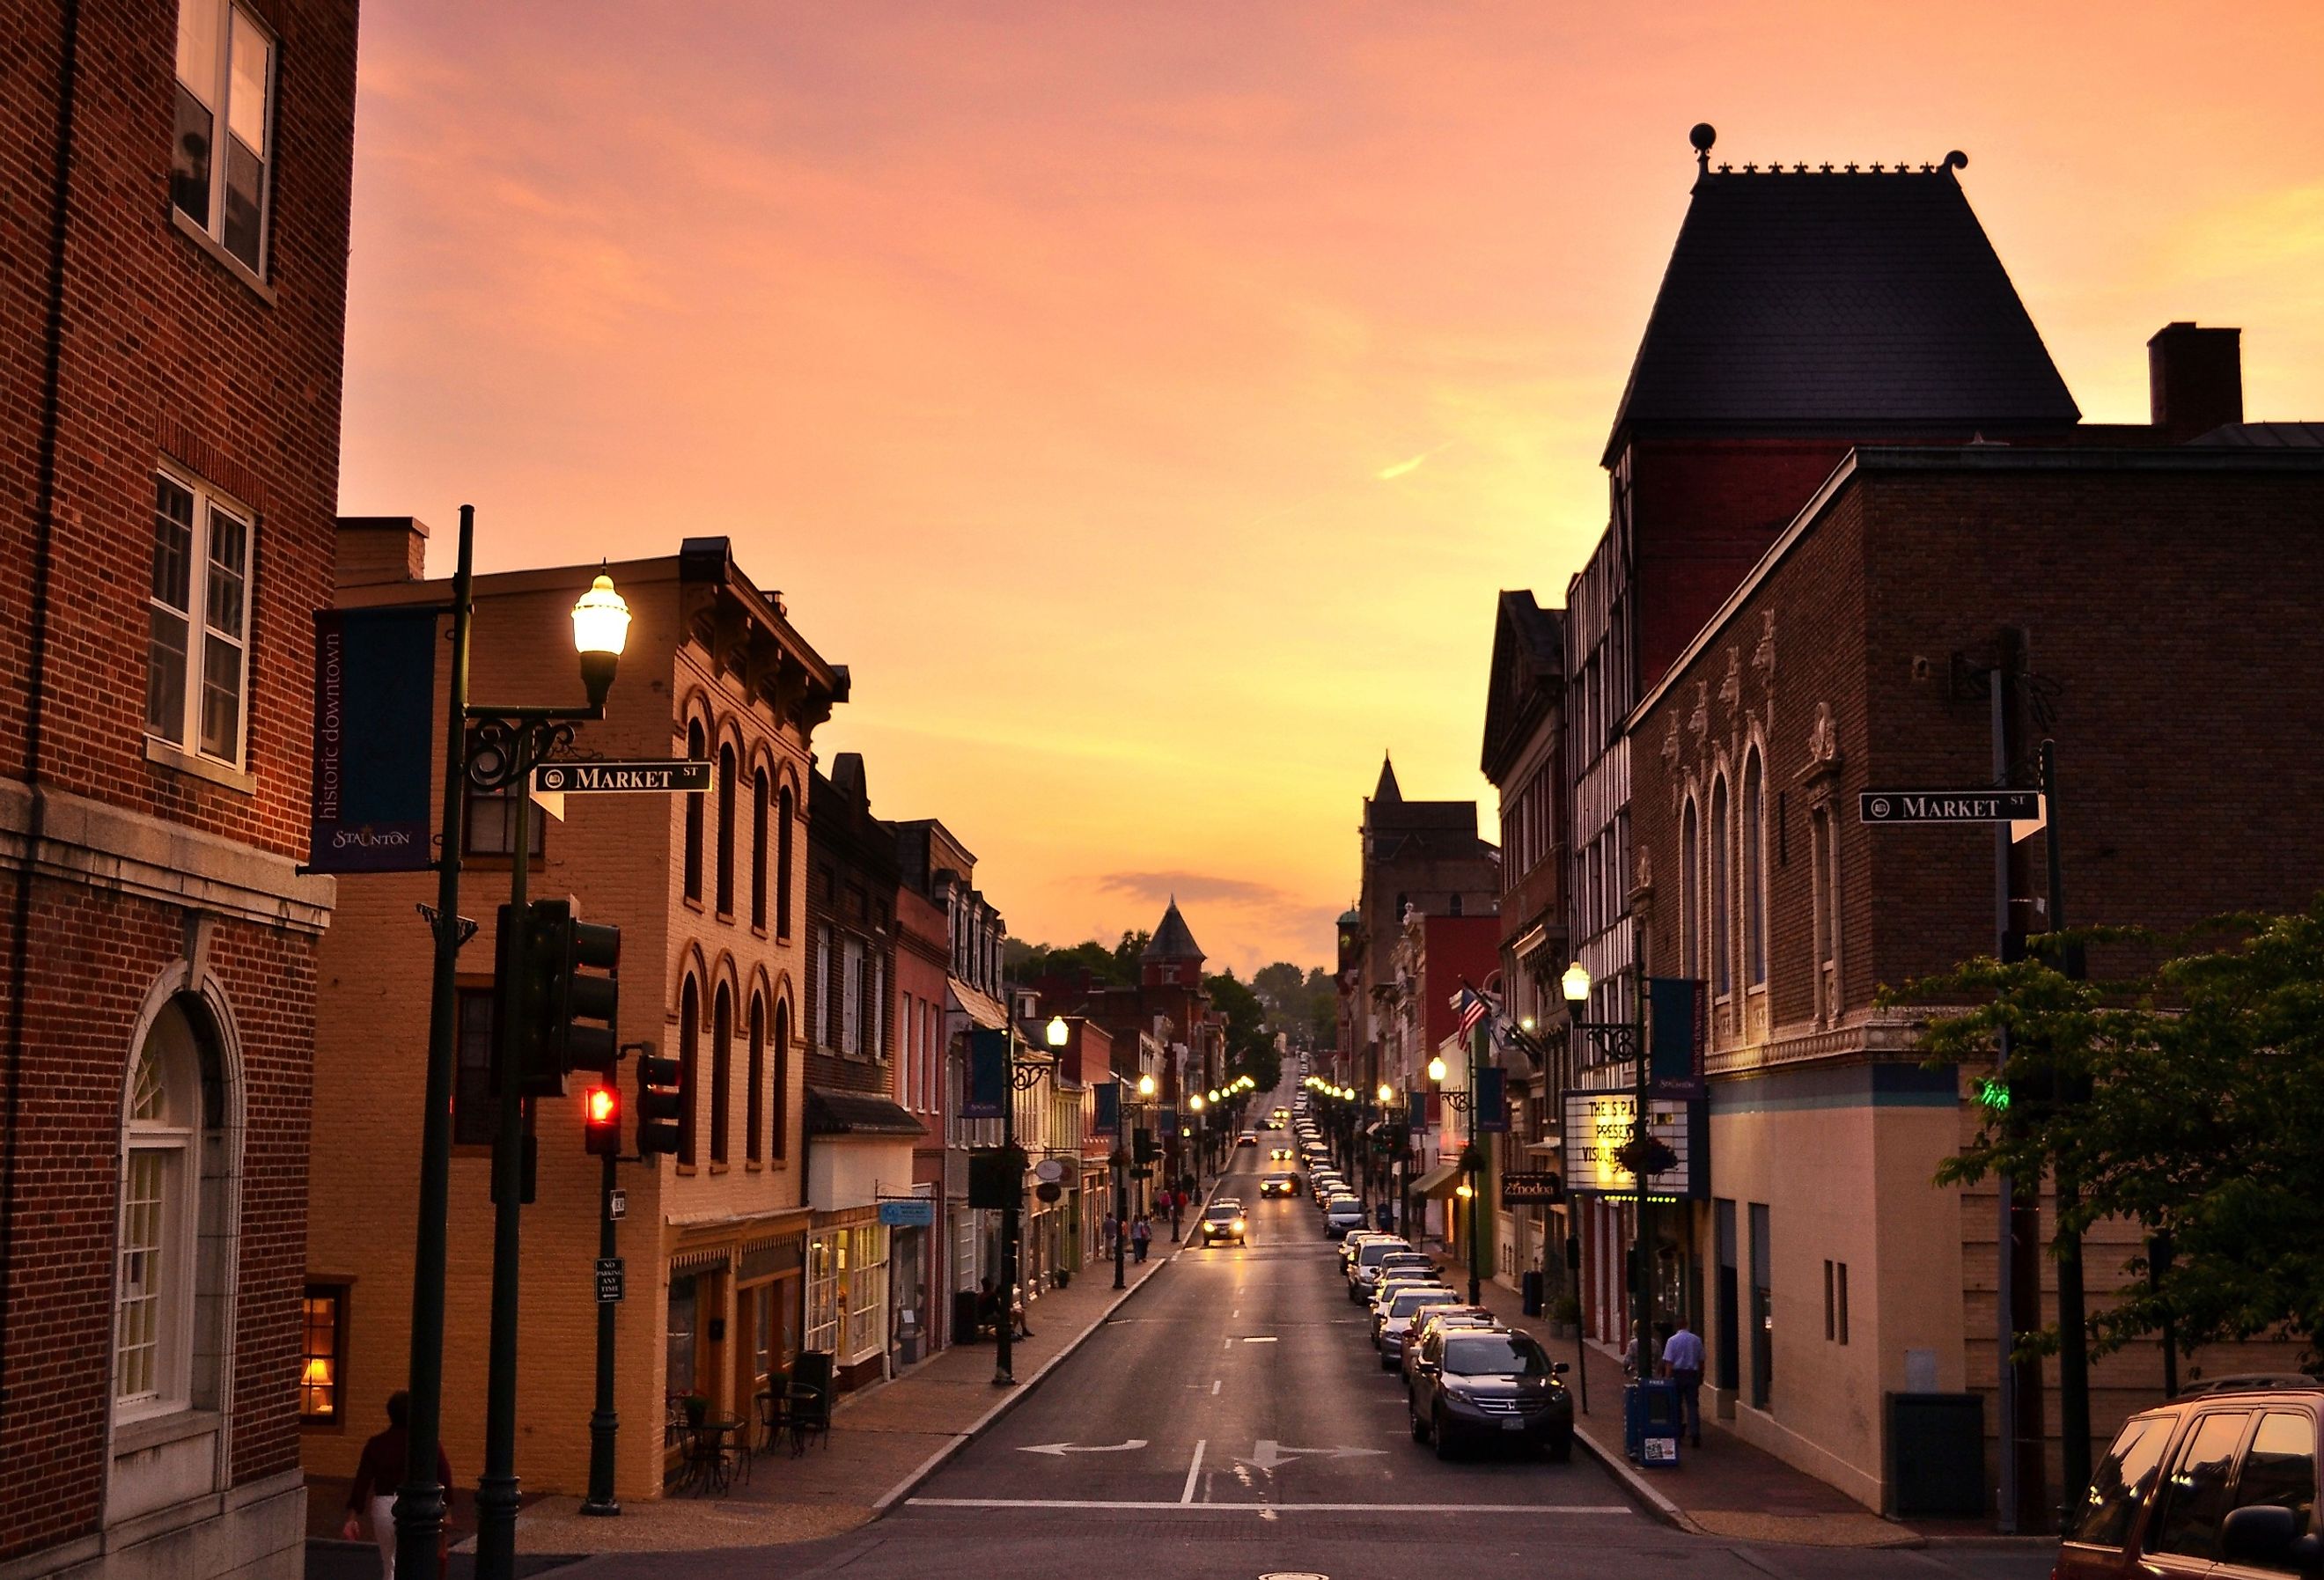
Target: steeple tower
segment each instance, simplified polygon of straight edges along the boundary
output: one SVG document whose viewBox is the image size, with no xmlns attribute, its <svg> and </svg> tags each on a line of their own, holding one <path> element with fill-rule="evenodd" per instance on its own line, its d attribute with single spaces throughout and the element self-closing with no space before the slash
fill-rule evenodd
<svg viewBox="0 0 2324 1580">
<path fill-rule="evenodd" d="M 1399 803 L 1402 799 L 1400 790 L 1393 770 L 1392 762 L 1388 753 L 1384 753 L 1382 769 L 1371 799 L 1377 803 Z"/>
<path fill-rule="evenodd" d="M 1199 986 L 1204 956 L 1176 906 L 1174 894 L 1164 915 L 1141 956 L 1141 982 L 1146 986 Z"/>
</svg>

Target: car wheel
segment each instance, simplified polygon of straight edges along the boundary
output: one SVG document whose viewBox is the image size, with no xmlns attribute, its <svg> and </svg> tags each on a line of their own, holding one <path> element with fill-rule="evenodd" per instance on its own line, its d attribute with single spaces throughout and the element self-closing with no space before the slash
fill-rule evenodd
<svg viewBox="0 0 2324 1580">
<path fill-rule="evenodd" d="M 1411 1438 L 1416 1443 L 1426 1444 L 1430 1439 L 1430 1428 L 1409 1402 L 1407 1407 Z"/>
<path fill-rule="evenodd" d="M 1572 1450 L 1572 1432 L 1569 1429 L 1555 1434 L 1545 1444 L 1546 1455 L 1553 1463 L 1562 1464 L 1570 1462 Z"/>
<path fill-rule="evenodd" d="M 1380 1369 L 1384 1372 L 1396 1372 L 1400 1369 L 1398 1363 L 1383 1353 L 1380 1359 Z"/>
<path fill-rule="evenodd" d="M 1432 1415 L 1431 1434 L 1434 1443 L 1436 1456 L 1440 1461 L 1449 1461 L 1455 1457 L 1454 1446 L 1440 1408 Z"/>
</svg>

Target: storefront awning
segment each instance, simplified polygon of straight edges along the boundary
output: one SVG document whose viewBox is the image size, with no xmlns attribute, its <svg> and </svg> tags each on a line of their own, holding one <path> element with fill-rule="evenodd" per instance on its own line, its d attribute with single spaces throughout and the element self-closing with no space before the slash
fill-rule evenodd
<svg viewBox="0 0 2324 1580">
<path fill-rule="evenodd" d="M 989 1030 L 1003 1030 L 1009 1023 L 1008 1013 L 1004 1006 L 989 995 L 956 978 L 947 977 L 949 1009 L 966 1014 L 975 1025 Z"/>
<path fill-rule="evenodd" d="M 1414 1182 L 1415 1192 L 1423 1197 L 1442 1198 L 1452 1197 L 1459 1180 L 1460 1166 L 1456 1163 L 1441 1163 Z"/>
<path fill-rule="evenodd" d="M 807 1092 L 807 1128 L 809 1134 L 824 1136 L 854 1135 L 919 1138 L 927 1133 L 922 1124 L 891 1099 L 872 1094 L 836 1091 L 810 1087 Z"/>
</svg>

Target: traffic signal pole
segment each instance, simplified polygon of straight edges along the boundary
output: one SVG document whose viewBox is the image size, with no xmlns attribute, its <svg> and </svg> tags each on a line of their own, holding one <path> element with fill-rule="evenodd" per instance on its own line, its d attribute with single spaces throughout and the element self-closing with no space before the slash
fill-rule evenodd
<svg viewBox="0 0 2324 1580">
<path fill-rule="evenodd" d="M 618 1421 L 615 1408 L 614 1379 L 615 1304 L 601 1298 L 597 1304 L 595 1346 L 595 1402 L 590 1419 L 591 1455 L 587 1496 L 579 1509 L 584 1515 L 609 1517 L 622 1513 L 614 1491 L 615 1454 Z M 600 1227 L 598 1253 L 601 1262 L 618 1255 L 613 1202 L 616 1175 L 616 1158 L 610 1152 L 601 1156 Z"/>
</svg>

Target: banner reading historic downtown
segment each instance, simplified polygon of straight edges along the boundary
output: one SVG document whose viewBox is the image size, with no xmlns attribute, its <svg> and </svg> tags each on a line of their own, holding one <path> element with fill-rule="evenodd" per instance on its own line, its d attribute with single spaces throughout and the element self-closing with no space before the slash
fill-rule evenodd
<svg viewBox="0 0 2324 1580">
<path fill-rule="evenodd" d="M 322 873 L 415 871 L 433 868 L 433 753 L 436 745 L 435 669 L 439 611 L 426 609 L 322 610 L 317 614 L 312 806 L 309 868 Z"/>
</svg>

